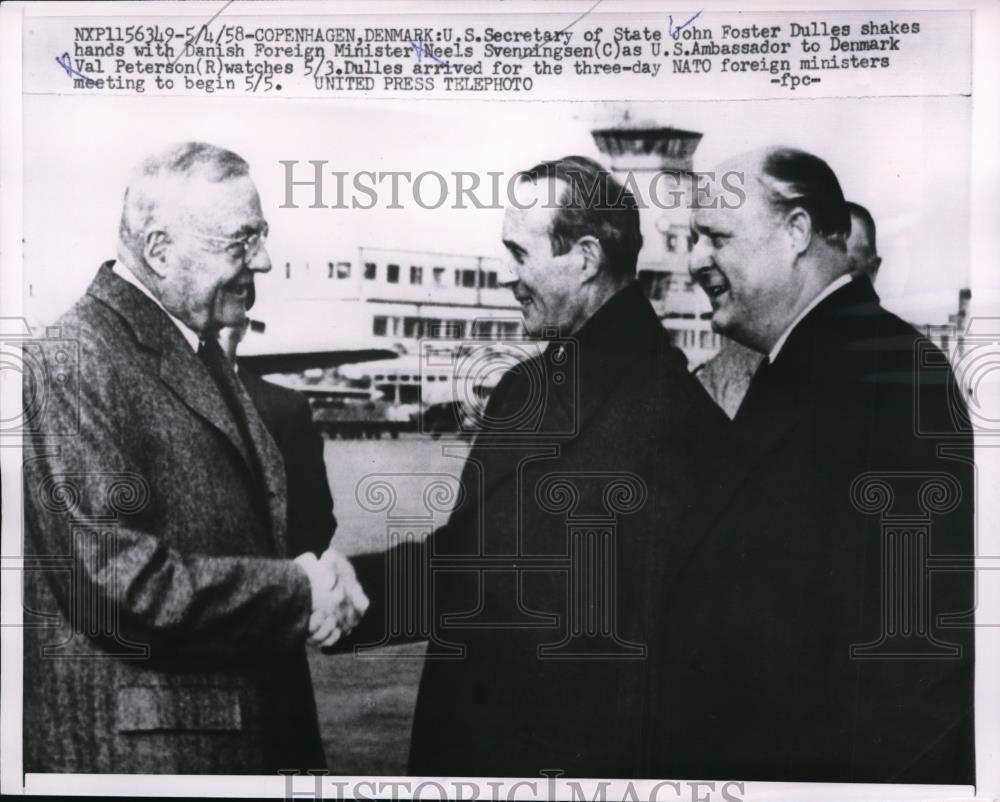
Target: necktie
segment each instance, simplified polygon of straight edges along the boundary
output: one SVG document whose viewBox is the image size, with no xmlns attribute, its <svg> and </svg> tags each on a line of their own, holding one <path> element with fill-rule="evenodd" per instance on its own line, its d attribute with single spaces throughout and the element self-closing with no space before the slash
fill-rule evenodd
<svg viewBox="0 0 1000 802">
<path fill-rule="evenodd" d="M 251 459 L 255 474 L 255 480 L 261 481 L 261 473 L 257 458 L 257 454 L 243 407 L 236 392 L 237 377 L 217 340 L 212 337 L 201 341 L 197 355 L 206 367 L 216 386 L 223 398 Z"/>
</svg>

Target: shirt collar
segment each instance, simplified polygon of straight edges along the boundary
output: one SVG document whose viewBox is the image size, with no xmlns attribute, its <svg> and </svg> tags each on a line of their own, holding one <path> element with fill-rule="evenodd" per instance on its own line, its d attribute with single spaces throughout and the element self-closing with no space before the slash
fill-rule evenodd
<svg viewBox="0 0 1000 802">
<path fill-rule="evenodd" d="M 785 330 L 776 342 L 766 358 L 769 363 L 773 364 L 788 338 L 796 326 L 815 308 L 826 298 L 836 291 L 850 282 L 853 277 L 849 274 L 845 274 L 838 277 L 823 289 L 799 314 Z"/>
<path fill-rule="evenodd" d="M 192 350 L 197 352 L 200 342 L 200 335 L 191 329 L 179 319 L 172 315 L 152 293 L 137 277 L 133 272 L 120 261 L 116 261 L 112 269 L 114 273 L 127 282 L 135 287 L 158 306 L 176 326 Z"/>
</svg>

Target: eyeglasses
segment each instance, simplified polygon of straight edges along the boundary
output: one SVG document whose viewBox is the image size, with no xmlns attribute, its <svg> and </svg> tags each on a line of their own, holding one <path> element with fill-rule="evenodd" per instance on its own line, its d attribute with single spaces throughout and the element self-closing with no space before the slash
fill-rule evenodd
<svg viewBox="0 0 1000 802">
<path fill-rule="evenodd" d="M 188 231 L 184 233 L 194 238 L 210 242 L 223 243 L 221 250 L 225 250 L 235 261 L 244 261 L 256 255 L 266 242 L 269 231 L 268 224 L 264 223 L 261 229 L 244 237 L 236 238 L 228 238 L 207 236 Z"/>
</svg>

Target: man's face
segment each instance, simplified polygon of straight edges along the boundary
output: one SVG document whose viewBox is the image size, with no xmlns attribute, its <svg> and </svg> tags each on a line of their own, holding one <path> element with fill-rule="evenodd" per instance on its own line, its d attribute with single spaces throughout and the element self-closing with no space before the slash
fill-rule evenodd
<svg viewBox="0 0 1000 802">
<path fill-rule="evenodd" d="M 850 272 L 855 275 L 867 275 L 873 283 L 876 278 L 881 261 L 872 245 L 868 229 L 865 222 L 852 215 L 851 220 L 851 232 L 846 244 Z"/>
<path fill-rule="evenodd" d="M 510 256 L 508 268 L 513 278 L 502 283 L 510 288 L 522 307 L 526 329 L 531 336 L 541 336 L 545 329 L 556 328 L 563 337 L 574 333 L 584 321 L 581 287 L 583 262 L 581 254 L 573 247 L 564 255 L 554 255 L 549 233 L 555 209 L 551 207 L 551 198 L 561 196 L 562 186 L 551 188 L 546 180 L 536 184 L 526 180 L 518 185 L 517 198 L 520 205 L 534 204 L 532 208 L 522 209 L 512 206 L 506 210 L 502 232 L 503 242 Z"/>
<path fill-rule="evenodd" d="M 794 268 L 795 253 L 780 216 L 766 201 L 763 189 L 750 168 L 741 166 L 745 179 L 743 183 L 746 199 L 738 208 L 728 209 L 723 207 L 726 196 L 711 195 L 719 208 L 697 208 L 692 215 L 693 244 L 688 271 L 706 293 L 711 303 L 713 329 L 757 350 L 767 351 L 785 327 L 782 312 L 795 299 L 798 286 Z"/>
<path fill-rule="evenodd" d="M 246 319 L 246 311 L 254 293 L 254 273 L 269 271 L 271 264 L 263 242 L 252 248 L 246 248 L 237 241 L 267 230 L 257 192 L 251 180 L 246 176 L 215 183 L 199 180 L 184 182 L 177 189 L 185 196 L 172 198 L 174 205 L 167 229 L 170 239 L 163 265 L 165 274 L 161 286 L 163 304 L 171 313 L 201 334 L 212 334 L 224 326 L 242 326 Z"/>
</svg>

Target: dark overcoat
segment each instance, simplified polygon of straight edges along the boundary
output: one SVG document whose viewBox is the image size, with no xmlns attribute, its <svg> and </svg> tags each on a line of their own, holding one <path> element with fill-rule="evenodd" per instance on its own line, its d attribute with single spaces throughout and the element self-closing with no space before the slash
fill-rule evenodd
<svg viewBox="0 0 1000 802">
<path fill-rule="evenodd" d="M 974 781 L 973 708 L 973 456 L 968 416 L 945 356 L 912 327 L 884 309 L 867 278 L 835 290 L 795 327 L 771 366 L 755 378 L 734 422 L 742 443 L 731 480 L 706 511 L 710 531 L 690 537 L 660 581 L 663 648 L 675 651 L 655 685 L 658 731 L 650 736 L 651 770 L 657 775 L 773 781 L 869 782 L 970 784 Z"/>
<path fill-rule="evenodd" d="M 712 502 L 707 489 L 715 461 L 715 440 L 730 424 L 691 375 L 637 284 L 614 295 L 567 343 L 552 342 L 544 353 L 507 372 L 493 393 L 462 475 L 463 496 L 445 525 L 424 542 L 355 561 L 373 605 L 354 643 L 387 641 L 385 630 L 401 631 L 399 615 L 419 618 L 426 609 L 431 640 L 417 698 L 409 771 L 419 775 L 537 776 L 546 768 L 579 777 L 636 777 L 643 771 L 639 747 L 647 724 L 645 684 L 662 657 L 651 637 L 657 622 L 654 567 L 667 560 L 684 519 Z M 402 609 L 387 609 L 387 588 L 394 588 Z"/>
</svg>

